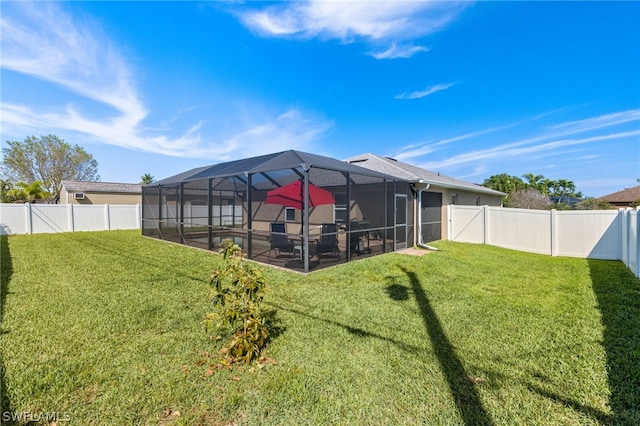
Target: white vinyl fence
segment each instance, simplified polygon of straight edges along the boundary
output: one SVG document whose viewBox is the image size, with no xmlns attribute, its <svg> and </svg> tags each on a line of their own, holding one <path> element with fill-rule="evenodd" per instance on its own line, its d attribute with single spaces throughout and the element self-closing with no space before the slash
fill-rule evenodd
<svg viewBox="0 0 640 426">
<path fill-rule="evenodd" d="M 102 205 L 44 204 L 0 204 L 0 234 L 30 234 L 87 231 L 135 229 L 140 229 L 141 219 L 140 205 L 112 205 L 106 204 Z"/>
<path fill-rule="evenodd" d="M 625 264 L 636 276 L 640 278 L 640 242 L 638 236 L 640 216 L 638 210 L 601 210 L 579 211 L 534 210 L 481 206 L 461 206 L 451 205 L 448 209 L 449 226 L 448 239 L 453 241 L 488 244 L 523 251 L 560 256 L 615 260 L 622 260 Z"/>
</svg>

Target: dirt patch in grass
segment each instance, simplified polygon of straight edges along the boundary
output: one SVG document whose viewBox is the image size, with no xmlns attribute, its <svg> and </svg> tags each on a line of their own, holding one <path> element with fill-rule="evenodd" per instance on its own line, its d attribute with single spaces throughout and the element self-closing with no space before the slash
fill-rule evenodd
<svg viewBox="0 0 640 426">
<path fill-rule="evenodd" d="M 422 256 L 427 254 L 431 252 L 432 251 L 420 248 L 411 247 L 409 248 L 397 251 L 397 253 L 402 254 L 417 256 Z"/>
</svg>

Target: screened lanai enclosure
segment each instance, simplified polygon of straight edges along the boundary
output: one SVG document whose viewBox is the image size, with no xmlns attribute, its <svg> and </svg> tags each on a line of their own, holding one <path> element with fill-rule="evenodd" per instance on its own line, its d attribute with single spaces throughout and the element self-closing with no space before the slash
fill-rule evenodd
<svg viewBox="0 0 640 426">
<path fill-rule="evenodd" d="M 327 157 L 292 150 L 198 168 L 143 186 L 142 235 L 216 251 L 224 239 L 231 239 L 241 247 L 248 259 L 305 272 L 361 258 L 413 246 L 413 212 L 411 208 L 413 197 L 409 182 Z"/>
</svg>

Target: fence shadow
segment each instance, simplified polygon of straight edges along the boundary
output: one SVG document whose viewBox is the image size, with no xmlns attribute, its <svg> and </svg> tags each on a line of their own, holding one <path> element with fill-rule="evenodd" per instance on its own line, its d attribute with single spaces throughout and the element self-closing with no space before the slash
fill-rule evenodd
<svg viewBox="0 0 640 426">
<path fill-rule="evenodd" d="M 603 343 L 607 360 L 607 370 L 610 393 L 610 405 L 612 413 L 608 423 L 613 424 L 640 424 L 640 282 L 625 266 L 622 262 L 589 259 L 588 262 L 593 289 L 595 293 L 603 327 Z"/>
<path fill-rule="evenodd" d="M 485 410 L 480 397 L 472 381 L 466 371 L 453 346 L 449 340 L 416 274 L 404 268 L 400 267 L 410 280 L 411 288 L 416 299 L 426 329 L 452 395 L 463 421 L 467 425 L 492 425 L 493 421 L 489 413 Z"/>
<path fill-rule="evenodd" d="M 4 335 L 9 331 L 4 328 L 4 316 L 5 304 L 9 289 L 9 284 L 13 271 L 13 266 L 11 254 L 9 248 L 9 239 L 7 235 L 0 235 L 0 339 L 5 339 Z M 11 412 L 10 402 L 8 398 L 6 390 L 5 371 L 4 356 L 0 352 L 0 416 L 7 412 Z"/>
</svg>

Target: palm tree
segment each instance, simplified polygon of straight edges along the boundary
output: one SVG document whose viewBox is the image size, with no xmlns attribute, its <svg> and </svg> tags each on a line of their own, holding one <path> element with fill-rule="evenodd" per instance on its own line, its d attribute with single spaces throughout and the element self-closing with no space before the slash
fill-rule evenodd
<svg viewBox="0 0 640 426">
<path fill-rule="evenodd" d="M 35 181 L 31 183 L 19 182 L 12 188 L 8 188 L 3 195 L 3 202 L 35 202 L 36 200 L 49 199 L 51 198 L 51 194 L 42 188 L 43 184 L 39 181 Z"/>
<path fill-rule="evenodd" d="M 574 193 L 576 188 L 574 182 L 566 179 L 559 179 L 557 182 L 557 193 L 559 197 L 558 203 L 562 203 L 562 197 L 566 195 L 570 195 Z"/>
<path fill-rule="evenodd" d="M 153 176 L 148 173 L 146 173 L 141 177 L 141 181 L 140 183 L 144 185 L 152 183 L 155 180 Z"/>
<path fill-rule="evenodd" d="M 528 173 L 521 176 L 525 179 L 526 179 L 528 187 L 536 189 L 542 192 L 543 192 L 544 188 L 543 188 L 542 184 L 544 180 L 544 176 L 542 175 L 535 175 L 532 173 Z"/>
</svg>

